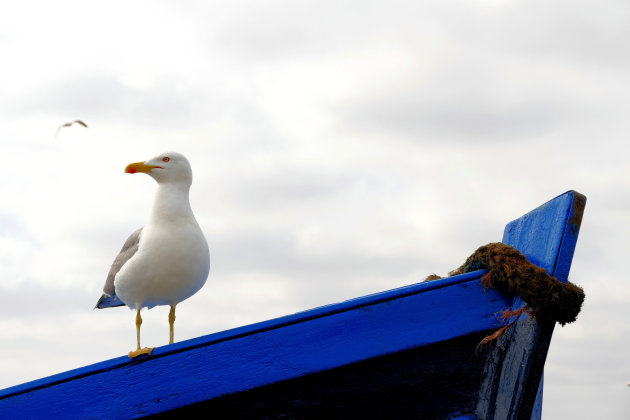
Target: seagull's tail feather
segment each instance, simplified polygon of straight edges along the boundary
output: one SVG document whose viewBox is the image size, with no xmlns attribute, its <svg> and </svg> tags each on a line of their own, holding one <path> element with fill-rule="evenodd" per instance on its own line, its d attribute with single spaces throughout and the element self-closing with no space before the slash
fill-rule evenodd
<svg viewBox="0 0 630 420">
<path fill-rule="evenodd" d="M 95 309 L 101 309 L 111 307 L 123 306 L 125 305 L 116 295 L 110 296 L 106 294 L 103 294 L 98 301 L 94 308 Z"/>
</svg>

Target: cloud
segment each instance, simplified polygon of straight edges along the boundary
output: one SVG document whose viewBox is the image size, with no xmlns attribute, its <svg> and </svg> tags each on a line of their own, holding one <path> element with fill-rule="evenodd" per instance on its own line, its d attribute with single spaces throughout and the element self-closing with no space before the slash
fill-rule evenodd
<svg viewBox="0 0 630 420">
<path fill-rule="evenodd" d="M 111 261 L 129 233 L 146 222 L 155 185 L 148 177 L 122 175 L 123 166 L 172 148 L 188 155 L 195 169 L 192 206 L 209 239 L 213 267 L 206 287 L 178 308 L 178 340 L 416 282 L 432 272 L 443 274 L 459 265 L 477 246 L 500 239 L 504 224 L 571 187 L 589 196 L 571 276 L 588 294 L 583 318 L 556 332 L 547 364 L 545 415 L 590 418 L 593 411 L 624 419 L 618 394 L 604 396 L 625 372 L 616 350 L 628 347 L 623 307 L 630 293 L 623 279 L 628 206 L 627 157 L 629 62 L 625 51 L 630 29 L 627 3 L 609 0 L 593 8 L 589 2 L 494 1 L 396 2 L 266 2 L 244 1 L 226 2 L 109 4 L 89 11 L 77 4 L 41 4 L 35 16 L 29 6 L 0 18 L 0 52 L 9 64 L 2 69 L 6 83 L 0 115 L 4 156 L 0 189 L 5 201 L 0 217 L 0 273 L 5 312 L 2 380 L 5 386 L 126 353 L 135 343 L 133 312 L 126 310 L 92 311 Z M 157 308 L 147 313 L 142 331 L 148 345 L 163 344 L 167 337 L 166 311 Z M 76 118 L 86 120 L 89 130 L 67 130 L 53 142 L 57 125 Z"/>
<path fill-rule="evenodd" d="M 204 91 L 181 80 L 161 80 L 148 86 L 134 86 L 117 77 L 104 75 L 99 77 L 85 77 L 61 80 L 52 87 L 37 93 L 33 92 L 23 97 L 13 105 L 11 112 L 17 115 L 32 114 L 41 114 L 55 116 L 62 122 L 69 118 L 79 116 L 87 121 L 95 119 L 102 123 L 114 124 L 129 123 L 147 128 L 182 127 L 195 123 L 206 118 L 217 118 L 222 112 L 219 107 L 220 98 L 210 99 Z M 220 97 L 219 91 L 214 93 Z"/>
<path fill-rule="evenodd" d="M 569 103 L 558 106 L 552 98 L 536 98 L 514 101 L 514 96 L 506 91 L 502 97 L 492 93 L 502 89 L 490 84 L 484 84 L 479 80 L 469 79 L 468 83 L 479 88 L 472 91 L 460 90 L 446 81 L 434 84 L 430 81 L 417 89 L 391 90 L 382 95 L 375 95 L 345 107 L 340 113 L 345 116 L 344 124 L 350 125 L 350 130 L 359 130 L 368 135 L 375 132 L 381 135 L 385 133 L 396 133 L 400 137 L 424 144 L 438 142 L 513 142 L 522 141 L 538 137 L 569 121 L 576 113 L 571 111 Z"/>
<path fill-rule="evenodd" d="M 626 341 L 630 333 L 630 328 L 627 324 L 617 325 L 610 322 L 627 305 L 627 301 L 601 302 L 590 300 L 588 288 L 585 305 L 575 324 L 568 325 L 564 328 L 556 327 L 547 360 L 545 371 L 545 402 L 543 406 L 543 412 L 545 416 L 553 417 L 565 415 L 567 407 L 580 406 L 580 415 L 586 418 L 597 416 L 620 419 L 625 415 L 625 403 L 627 399 L 627 389 L 625 385 L 630 375 L 625 353 L 620 350 L 627 346 Z M 584 397 L 582 389 L 589 389 L 588 402 L 579 401 Z M 606 404 L 601 406 L 593 401 L 607 400 Z"/>
</svg>

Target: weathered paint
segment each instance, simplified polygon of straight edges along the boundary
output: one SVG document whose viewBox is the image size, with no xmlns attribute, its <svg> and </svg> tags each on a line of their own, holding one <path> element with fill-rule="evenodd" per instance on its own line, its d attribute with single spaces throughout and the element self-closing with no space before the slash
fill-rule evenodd
<svg viewBox="0 0 630 420">
<path fill-rule="evenodd" d="M 542 389 L 541 382 L 544 365 L 554 326 L 553 322 L 540 321 L 524 316 L 518 323 L 499 339 L 489 357 L 485 379 L 482 385 L 476 413 L 480 418 L 515 419 L 540 419 L 540 407 L 542 403 Z M 584 196 L 574 191 L 570 191 L 544 204 L 533 211 L 506 225 L 503 242 L 515 247 L 525 254 L 527 258 L 561 281 L 567 281 L 586 200 Z M 512 305 L 515 309 L 521 308 L 524 304 L 517 296 Z"/>
<path fill-rule="evenodd" d="M 320 372 L 216 398 L 158 415 L 155 419 L 206 418 L 226 418 L 243 420 L 256 419 L 425 419 L 448 419 L 473 413 L 487 353 L 484 348 L 477 350 L 478 344 L 488 332 L 472 334 L 350 364 Z"/>
</svg>

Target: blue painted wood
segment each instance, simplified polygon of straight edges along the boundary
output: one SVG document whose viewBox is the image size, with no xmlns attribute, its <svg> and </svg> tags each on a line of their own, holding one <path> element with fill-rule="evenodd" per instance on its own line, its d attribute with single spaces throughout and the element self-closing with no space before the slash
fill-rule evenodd
<svg viewBox="0 0 630 420">
<path fill-rule="evenodd" d="M 231 329 L 165 346 L 154 348 L 153 357 L 162 357 L 173 353 L 190 350 L 197 347 L 209 345 L 249 335 L 256 334 L 294 324 L 302 323 L 310 320 L 383 302 L 447 287 L 474 279 L 484 274 L 485 270 L 429 282 L 418 283 L 382 292 L 312 309 L 270 320 Z M 126 356 L 117 358 L 65 372 L 0 390 L 0 399 L 19 393 L 31 391 L 43 387 L 93 374 L 98 371 L 113 369 L 135 363 Z"/>
<path fill-rule="evenodd" d="M 484 291 L 478 282 L 487 271 L 480 271 L 430 282 L 416 284 L 182 342 L 155 349 L 153 356 L 131 361 L 125 356 L 2 390 L 0 394 L 0 418 L 129 418 L 161 413 L 227 395 L 304 377 L 312 378 L 323 372 L 332 372 L 343 367 L 404 353 L 438 343 L 461 340 L 497 327 L 496 313 L 516 302 L 494 290 Z M 475 413 L 447 411 L 460 418 L 525 418 L 522 413 L 530 413 L 539 386 L 550 333 L 549 328 L 528 319 L 516 324 L 489 353 Z M 538 264 L 566 279 L 581 219 L 578 202 L 582 196 L 570 191 L 506 226 L 504 242 L 514 245 Z"/>
<path fill-rule="evenodd" d="M 511 419 L 540 419 L 540 410 L 534 410 L 535 405 L 542 405 L 542 390 L 541 381 L 543 368 L 555 323 L 537 320 L 525 316 L 511 328 L 497 341 L 486 365 L 487 369 L 476 412 L 480 418 Z M 586 199 L 584 196 L 574 191 L 569 191 L 544 204 L 531 212 L 507 225 L 504 233 L 503 242 L 513 246 L 526 255 L 530 261 L 543 268 L 561 281 L 567 281 L 568 275 L 576 244 Z M 514 300 L 512 307 L 517 309 L 525 305 L 517 296 Z"/>
<path fill-rule="evenodd" d="M 23 418 L 42 416 L 42 409 L 49 416 L 113 418 L 122 417 L 137 417 L 161 412 L 226 394 L 256 387 L 423 345 L 493 328 L 498 325 L 494 314 L 511 302 L 507 297 L 493 290 L 484 292 L 478 281 L 486 273 L 482 271 L 416 285 L 320 308 L 291 316 L 156 349 L 155 356 L 137 361 L 119 358 L 2 391 L 0 395 L 0 412 L 9 416 L 19 415 Z"/>
<path fill-rule="evenodd" d="M 530 418 L 533 420 L 538 420 L 542 418 L 543 391 L 544 377 L 541 377 L 534 406 L 532 410 L 532 414 Z"/>
<path fill-rule="evenodd" d="M 542 205 L 518 219 L 511 222 L 506 226 L 502 242 L 515 247 L 525 255 L 529 260 L 560 280 L 566 282 L 570 268 L 582 219 L 586 198 L 582 195 L 574 191 L 569 191 Z"/>
</svg>

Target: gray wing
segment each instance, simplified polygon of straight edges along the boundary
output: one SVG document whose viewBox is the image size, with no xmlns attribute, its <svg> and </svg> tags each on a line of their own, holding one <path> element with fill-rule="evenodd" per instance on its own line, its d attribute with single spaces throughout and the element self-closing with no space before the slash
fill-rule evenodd
<svg viewBox="0 0 630 420">
<path fill-rule="evenodd" d="M 103 291 L 103 294 L 97 303 L 95 308 L 103 308 L 113 306 L 120 306 L 125 305 L 116 296 L 114 282 L 116 275 L 127 261 L 137 252 L 143 227 L 134 232 L 128 237 L 119 253 L 112 264 L 105 283 Z"/>
</svg>

